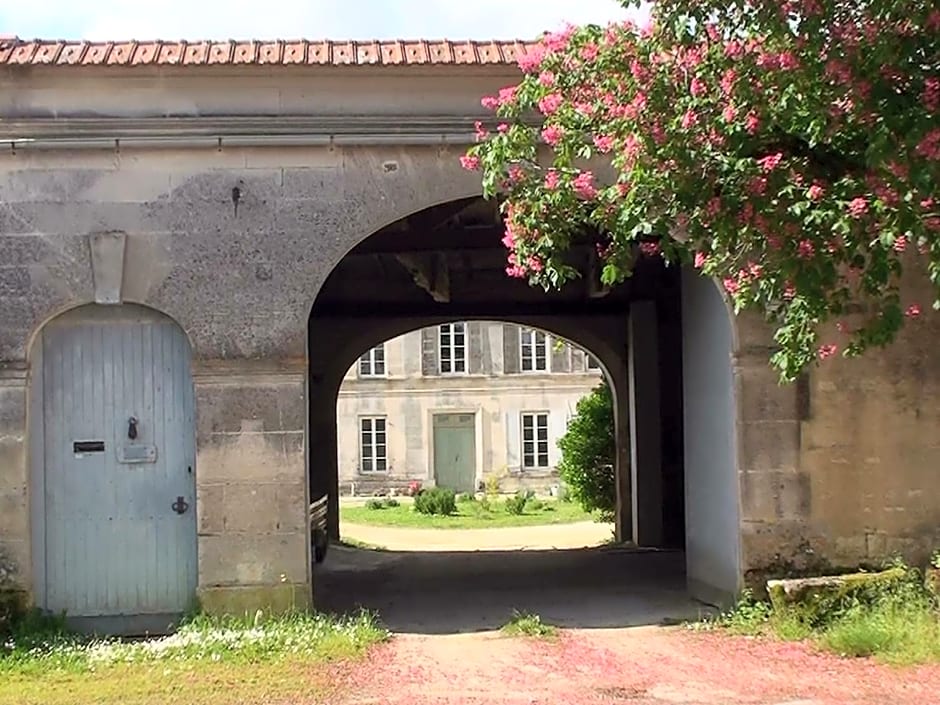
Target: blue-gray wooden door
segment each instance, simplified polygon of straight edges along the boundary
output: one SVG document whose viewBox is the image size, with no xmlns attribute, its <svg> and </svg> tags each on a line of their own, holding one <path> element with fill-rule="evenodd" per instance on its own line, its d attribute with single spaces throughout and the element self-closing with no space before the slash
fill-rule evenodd
<svg viewBox="0 0 940 705">
<path fill-rule="evenodd" d="M 197 580 L 195 496 L 194 406 L 189 344 L 182 330 L 172 320 L 141 307 L 126 306 L 86 306 L 52 321 L 42 332 L 45 540 L 45 608 L 100 624 L 104 631 L 134 631 L 134 619 L 145 629 L 153 629 L 192 606 Z"/>
<path fill-rule="evenodd" d="M 475 427 L 473 414 L 438 414 L 433 417 L 434 447 L 434 472 L 436 485 L 459 492 L 472 492 L 476 490 L 475 481 Z"/>
</svg>

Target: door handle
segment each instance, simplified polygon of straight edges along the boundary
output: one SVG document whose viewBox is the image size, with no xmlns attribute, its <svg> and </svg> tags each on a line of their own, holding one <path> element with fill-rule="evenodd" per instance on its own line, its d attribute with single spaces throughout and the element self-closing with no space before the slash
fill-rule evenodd
<svg viewBox="0 0 940 705">
<path fill-rule="evenodd" d="M 175 502 L 171 505 L 171 509 L 175 512 L 180 515 L 184 514 L 188 510 L 189 504 L 185 500 L 183 496 L 178 496 Z"/>
</svg>

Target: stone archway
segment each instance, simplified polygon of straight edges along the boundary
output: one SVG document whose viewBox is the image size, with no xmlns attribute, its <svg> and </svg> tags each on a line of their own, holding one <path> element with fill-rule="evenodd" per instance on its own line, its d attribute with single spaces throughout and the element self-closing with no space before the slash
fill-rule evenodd
<svg viewBox="0 0 940 705">
<path fill-rule="evenodd" d="M 618 432 L 618 536 L 649 546 L 664 546 L 665 524 L 681 513 L 685 546 L 691 547 L 689 585 L 693 595 L 712 602 L 727 602 L 739 591 L 743 570 L 741 562 L 736 422 L 737 406 L 732 369 L 734 349 L 733 323 L 719 293 L 707 281 L 708 291 L 689 283 L 690 297 L 678 298 L 687 278 L 651 259 L 641 260 L 634 277 L 623 288 L 603 292 L 590 275 L 590 252 L 574 253 L 585 274 L 583 281 L 560 292 L 540 292 L 504 276 L 505 253 L 499 244 L 502 225 L 492 206 L 476 199 L 466 199 L 423 210 L 382 229 L 353 247 L 328 276 L 311 311 L 308 336 L 310 414 L 308 428 L 311 492 L 330 494 L 334 518 L 338 512 L 335 459 L 336 437 L 335 401 L 344 373 L 358 356 L 373 345 L 415 328 L 456 320 L 504 320 L 551 330 L 594 352 L 607 369 L 616 391 Z M 687 438 L 698 451 L 703 418 L 712 420 L 711 434 L 719 433 L 722 452 L 707 458 L 698 452 L 671 480 L 663 475 L 664 443 L 681 447 Z M 708 380 L 725 391 L 720 407 L 697 386 Z M 716 527 L 721 527 L 720 538 L 701 544 L 698 534 Z M 683 350 L 691 375 L 682 387 Z M 686 317 L 703 326 L 679 324 Z M 711 567 L 718 550 L 720 570 Z M 670 403 L 671 423 L 663 423 Z M 336 518 L 330 530 L 337 536 Z M 683 480 L 690 470 L 692 483 Z"/>
</svg>

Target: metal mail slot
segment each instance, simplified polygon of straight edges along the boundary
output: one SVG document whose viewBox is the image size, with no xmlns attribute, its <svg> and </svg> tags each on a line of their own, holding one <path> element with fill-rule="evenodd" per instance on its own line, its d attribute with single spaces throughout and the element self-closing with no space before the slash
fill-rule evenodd
<svg viewBox="0 0 940 705">
<path fill-rule="evenodd" d="M 77 455 L 88 453 L 99 453 L 104 452 L 105 448 L 104 441 L 73 441 L 73 453 Z"/>
</svg>

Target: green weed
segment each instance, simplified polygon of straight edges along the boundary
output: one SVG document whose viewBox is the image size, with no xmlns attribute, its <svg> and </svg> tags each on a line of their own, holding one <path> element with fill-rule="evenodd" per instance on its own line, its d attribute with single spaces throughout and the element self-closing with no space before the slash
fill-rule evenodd
<svg viewBox="0 0 940 705">
<path fill-rule="evenodd" d="M 508 636 L 524 636 L 540 638 L 548 638 L 555 637 L 558 631 L 556 627 L 543 623 L 539 615 L 523 612 L 514 611 L 512 617 L 508 623 L 502 627 L 501 631 Z"/>
</svg>

